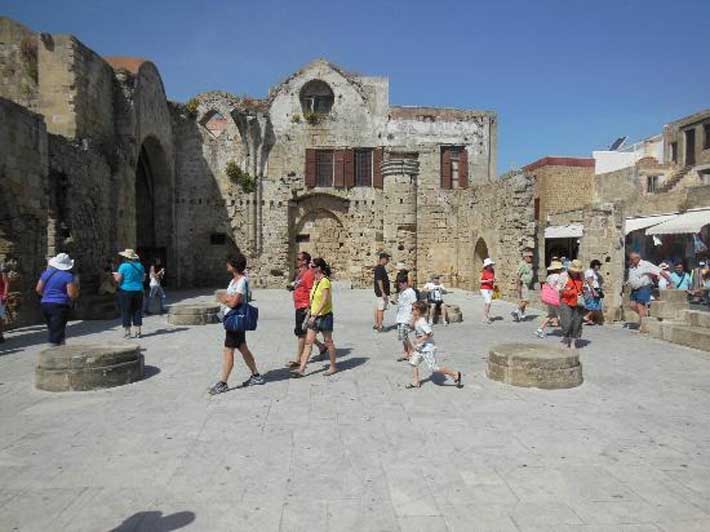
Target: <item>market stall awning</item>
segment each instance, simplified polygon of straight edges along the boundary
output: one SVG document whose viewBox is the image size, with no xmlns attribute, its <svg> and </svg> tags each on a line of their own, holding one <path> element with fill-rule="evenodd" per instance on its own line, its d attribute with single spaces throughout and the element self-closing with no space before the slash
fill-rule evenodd
<svg viewBox="0 0 710 532">
<path fill-rule="evenodd" d="M 704 226 L 710 224 L 710 209 L 704 209 L 702 210 L 688 211 L 675 217 L 670 220 L 654 226 L 648 229 L 645 234 L 649 235 L 678 234 L 691 234 L 700 232 Z"/>
<path fill-rule="evenodd" d="M 625 234 L 627 235 L 634 231 L 645 229 L 676 218 L 679 214 L 668 214 L 664 215 L 650 216 L 627 219 L 625 221 Z"/>
<path fill-rule="evenodd" d="M 583 224 L 568 224 L 564 225 L 546 227 L 544 235 L 545 239 L 555 239 L 578 238 L 582 237 L 584 228 Z"/>
</svg>

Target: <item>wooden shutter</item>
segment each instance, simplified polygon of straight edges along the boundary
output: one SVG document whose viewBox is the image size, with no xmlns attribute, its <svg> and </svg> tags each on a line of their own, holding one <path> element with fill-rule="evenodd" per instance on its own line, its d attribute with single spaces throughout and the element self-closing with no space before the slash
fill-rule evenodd
<svg viewBox="0 0 710 532">
<path fill-rule="evenodd" d="M 459 153 L 459 188 L 468 188 L 468 154 L 465 146 L 464 145 Z"/>
<path fill-rule="evenodd" d="M 383 178 L 381 169 L 381 165 L 383 158 L 383 148 L 375 148 L 373 152 L 373 187 L 381 189 L 383 188 Z"/>
<path fill-rule="evenodd" d="M 354 159 L 354 149 L 349 149 L 344 151 L 344 183 L 347 188 L 351 188 L 355 186 Z"/>
<path fill-rule="evenodd" d="M 316 176 L 317 158 L 317 154 L 315 149 L 306 149 L 305 168 L 305 183 L 306 187 L 312 188 L 316 186 Z"/>
<path fill-rule="evenodd" d="M 334 150 L 334 187 L 338 188 L 342 188 L 345 186 L 344 173 L 344 162 L 345 154 L 346 150 L 339 149 L 341 150 Z"/>
<path fill-rule="evenodd" d="M 450 151 L 448 147 L 442 147 L 441 156 L 441 168 L 440 172 L 441 178 L 441 189 L 452 189 L 451 160 L 451 155 Z"/>
</svg>

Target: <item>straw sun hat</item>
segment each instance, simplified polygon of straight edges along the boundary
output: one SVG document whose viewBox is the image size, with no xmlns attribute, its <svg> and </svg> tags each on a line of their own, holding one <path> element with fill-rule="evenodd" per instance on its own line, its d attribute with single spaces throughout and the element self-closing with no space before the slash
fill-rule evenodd
<svg viewBox="0 0 710 532">
<path fill-rule="evenodd" d="M 125 250 L 118 253 L 118 255 L 128 259 L 131 260 L 139 260 L 139 257 L 134 250 L 129 248 L 130 249 L 125 249 Z"/>
<path fill-rule="evenodd" d="M 579 273 L 583 272 L 584 268 L 582 263 L 579 259 L 575 259 L 571 261 L 568 271 L 574 273 Z"/>
</svg>

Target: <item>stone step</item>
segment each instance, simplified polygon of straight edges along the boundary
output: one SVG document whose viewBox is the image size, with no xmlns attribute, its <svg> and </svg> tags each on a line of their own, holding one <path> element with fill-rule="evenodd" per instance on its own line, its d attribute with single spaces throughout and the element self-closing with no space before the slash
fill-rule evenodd
<svg viewBox="0 0 710 532">
<path fill-rule="evenodd" d="M 642 324 L 642 330 L 653 337 L 676 344 L 701 350 L 710 352 L 710 328 L 691 326 L 684 322 L 676 321 L 661 321 L 644 320 Z"/>
<path fill-rule="evenodd" d="M 681 313 L 680 318 L 683 321 L 687 324 L 692 327 L 698 327 L 708 329 L 710 330 L 710 312 L 706 311 L 686 310 Z"/>
</svg>

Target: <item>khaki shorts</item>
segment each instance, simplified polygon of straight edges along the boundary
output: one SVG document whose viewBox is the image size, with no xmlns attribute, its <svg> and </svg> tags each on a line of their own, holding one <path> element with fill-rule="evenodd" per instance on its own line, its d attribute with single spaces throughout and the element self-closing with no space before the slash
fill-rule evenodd
<svg viewBox="0 0 710 532">
<path fill-rule="evenodd" d="M 381 297 L 377 297 L 377 307 L 376 307 L 378 311 L 383 311 L 387 309 L 388 307 L 388 299 L 386 298 Z"/>
<path fill-rule="evenodd" d="M 528 302 L 529 300 L 529 287 L 524 284 L 520 286 L 520 301 L 524 301 Z"/>
</svg>

